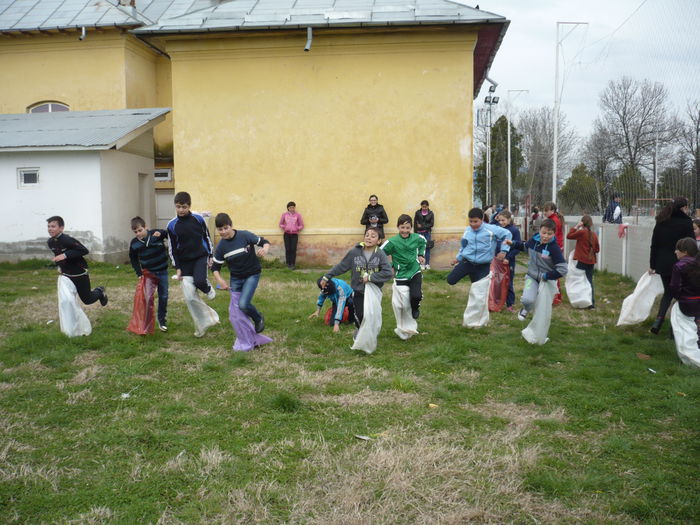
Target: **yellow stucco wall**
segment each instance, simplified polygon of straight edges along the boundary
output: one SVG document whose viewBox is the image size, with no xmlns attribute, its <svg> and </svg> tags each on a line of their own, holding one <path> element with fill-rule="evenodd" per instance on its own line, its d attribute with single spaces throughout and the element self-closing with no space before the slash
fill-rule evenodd
<svg viewBox="0 0 700 525">
<path fill-rule="evenodd" d="M 416 211 L 422 199 L 428 199 L 437 217 L 437 239 L 461 236 L 472 199 L 472 56 L 477 34 L 464 27 L 451 29 L 316 31 L 311 52 L 303 52 L 307 32 L 275 33 L 258 36 L 239 34 L 224 38 L 186 38 L 169 40 L 166 48 L 172 59 L 174 146 L 177 163 L 176 190 L 191 192 L 194 209 L 231 213 L 235 227 L 249 229 L 281 244 L 277 223 L 287 201 L 295 200 L 307 226 L 299 243 L 300 261 L 318 261 L 335 257 L 361 236 L 359 220 L 370 193 L 378 194 L 390 217 L 387 234 L 394 234 L 397 215 Z M 454 255 L 445 251 L 444 260 Z"/>
<path fill-rule="evenodd" d="M 156 89 L 162 78 L 169 84 L 169 63 L 130 34 L 117 30 L 96 31 L 88 29 L 86 38 L 80 42 L 77 31 L 25 34 L 3 37 L 0 41 L 0 113 L 25 113 L 28 107 L 42 101 L 58 101 L 68 104 L 73 111 L 83 111 L 147 107 L 169 107 L 171 103 L 170 88 Z M 166 121 L 157 127 L 156 142 L 171 151 L 172 137 L 171 124 Z"/>
</svg>

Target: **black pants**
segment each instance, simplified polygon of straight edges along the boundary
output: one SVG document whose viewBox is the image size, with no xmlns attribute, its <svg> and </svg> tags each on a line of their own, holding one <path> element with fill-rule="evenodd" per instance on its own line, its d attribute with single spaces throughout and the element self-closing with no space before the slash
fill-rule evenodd
<svg viewBox="0 0 700 525">
<path fill-rule="evenodd" d="M 205 294 L 209 292 L 211 288 L 211 286 L 207 278 L 207 261 L 208 257 L 206 255 L 196 259 L 184 261 L 180 261 L 181 276 L 192 276 L 193 280 L 194 286 Z"/>
<path fill-rule="evenodd" d="M 412 309 L 418 309 L 422 298 L 422 272 L 418 272 L 410 279 L 400 280 L 396 278 L 396 286 L 408 286 L 409 288 L 410 303 Z"/>
<path fill-rule="evenodd" d="M 89 275 L 85 274 L 85 275 L 75 277 L 73 276 L 68 276 L 74 284 L 82 302 L 87 305 L 95 303 L 101 296 L 101 292 L 98 290 L 92 290 Z"/>
<path fill-rule="evenodd" d="M 585 263 L 578 261 L 576 267 L 584 270 L 587 278 L 591 286 L 592 296 L 592 306 L 595 306 L 594 290 L 593 283 L 593 278 L 594 264 Z"/>
<path fill-rule="evenodd" d="M 298 242 L 298 234 L 294 234 L 284 233 L 285 257 L 287 266 L 291 267 L 295 266 L 296 262 L 296 254 Z"/>
<path fill-rule="evenodd" d="M 490 270 L 490 263 L 477 264 L 467 261 L 460 261 L 447 276 L 447 283 L 453 285 L 460 281 L 463 277 L 469 275 L 471 283 L 478 281 L 484 277 L 487 276 Z"/>
<path fill-rule="evenodd" d="M 355 320 L 355 324 L 358 329 L 361 324 L 363 318 L 364 312 L 364 291 L 360 292 L 361 291 L 354 290 L 353 295 L 353 300 Z"/>
<path fill-rule="evenodd" d="M 672 301 L 670 286 L 671 275 L 663 275 L 659 274 L 663 284 L 664 292 L 660 302 L 659 309 L 657 314 L 657 318 L 664 319 Z"/>
</svg>

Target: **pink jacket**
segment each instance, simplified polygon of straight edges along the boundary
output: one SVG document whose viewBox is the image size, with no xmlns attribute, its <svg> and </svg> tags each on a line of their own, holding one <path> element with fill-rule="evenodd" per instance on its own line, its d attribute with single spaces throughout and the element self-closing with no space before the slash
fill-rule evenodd
<svg viewBox="0 0 700 525">
<path fill-rule="evenodd" d="M 286 212 L 282 214 L 280 219 L 279 226 L 285 233 L 292 234 L 298 234 L 304 227 L 303 219 L 300 213 L 296 212 L 294 213 Z"/>
</svg>

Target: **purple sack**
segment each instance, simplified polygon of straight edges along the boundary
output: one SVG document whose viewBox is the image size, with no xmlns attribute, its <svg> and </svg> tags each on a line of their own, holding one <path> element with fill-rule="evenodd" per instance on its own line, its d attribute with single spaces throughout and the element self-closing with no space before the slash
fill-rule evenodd
<svg viewBox="0 0 700 525">
<path fill-rule="evenodd" d="M 236 339 L 233 346 L 233 351 L 248 351 L 258 346 L 272 342 L 272 339 L 261 334 L 256 333 L 252 322 L 245 313 L 240 310 L 239 305 L 240 292 L 231 292 L 231 299 L 229 309 L 229 319 L 236 335 Z"/>
</svg>

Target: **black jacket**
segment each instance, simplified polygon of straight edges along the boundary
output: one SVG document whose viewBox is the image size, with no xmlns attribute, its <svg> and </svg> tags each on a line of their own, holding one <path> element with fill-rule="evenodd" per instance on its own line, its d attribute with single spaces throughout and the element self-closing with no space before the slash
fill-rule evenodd
<svg viewBox="0 0 700 525">
<path fill-rule="evenodd" d="M 670 218 L 663 222 L 657 223 L 653 231 L 650 250 L 650 268 L 656 271 L 658 275 L 670 276 L 674 265 L 677 261 L 675 254 L 675 247 L 678 240 L 687 237 L 695 238 L 691 218 L 681 211 L 677 211 L 672 214 Z"/>
<path fill-rule="evenodd" d="M 76 276 L 85 274 L 89 266 L 83 257 L 89 253 L 88 249 L 75 239 L 61 232 L 60 236 L 49 238 L 47 242 L 48 246 L 55 255 L 65 254 L 66 259 L 57 263 L 62 274 L 70 276 Z"/>
<path fill-rule="evenodd" d="M 421 208 L 415 212 L 414 217 L 414 228 L 417 233 L 428 232 L 429 234 L 434 226 L 434 215 L 432 210 L 428 210 L 427 215 L 423 216 Z"/>
<path fill-rule="evenodd" d="M 378 217 L 377 229 L 381 231 L 381 236 L 383 236 L 383 225 L 388 223 L 388 217 L 382 205 L 378 204 L 374 206 L 368 205 L 363 213 L 360 223 L 368 228 L 370 227 L 370 217 L 374 216 Z"/>
</svg>

